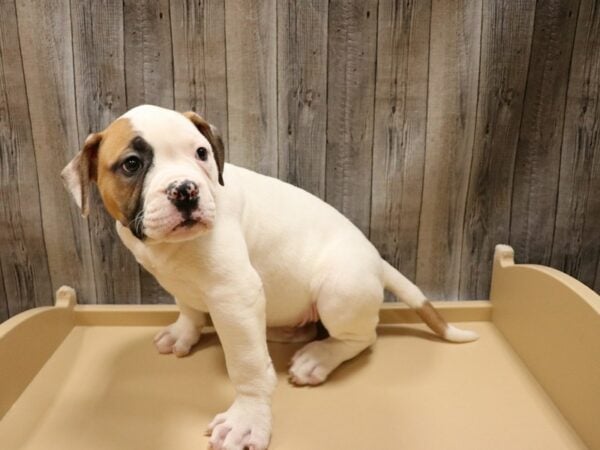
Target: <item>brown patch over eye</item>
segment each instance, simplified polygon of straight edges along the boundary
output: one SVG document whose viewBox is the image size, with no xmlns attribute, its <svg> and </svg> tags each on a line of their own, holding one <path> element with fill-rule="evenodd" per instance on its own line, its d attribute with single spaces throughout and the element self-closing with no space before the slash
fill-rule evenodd
<svg viewBox="0 0 600 450">
<path fill-rule="evenodd" d="M 143 214 L 143 187 L 146 174 L 152 165 L 153 155 L 152 146 L 140 136 L 136 135 L 128 119 L 119 119 L 109 126 L 105 132 L 106 139 L 103 140 L 99 150 L 98 187 L 107 209 L 112 217 L 131 229 L 138 238 L 144 237 L 140 226 L 136 225 L 142 222 L 136 219 Z"/>
</svg>

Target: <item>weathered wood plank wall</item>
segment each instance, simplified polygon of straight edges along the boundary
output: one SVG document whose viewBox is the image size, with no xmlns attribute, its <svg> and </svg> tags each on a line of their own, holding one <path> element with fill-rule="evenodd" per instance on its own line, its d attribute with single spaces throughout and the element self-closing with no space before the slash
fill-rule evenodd
<svg viewBox="0 0 600 450">
<path fill-rule="evenodd" d="M 29 307 L 51 304 L 53 290 L 63 283 L 75 286 L 84 302 L 166 303 L 171 299 L 119 244 L 111 221 L 94 197 L 91 218 L 83 220 L 62 187 L 58 173 L 79 148 L 88 133 L 102 128 L 129 108 L 144 102 L 199 112 L 223 131 L 228 160 L 300 185 L 340 209 L 370 237 L 382 254 L 434 298 L 487 298 L 493 248 L 499 241 L 515 246 L 519 262 L 550 264 L 576 277 L 600 292 L 600 6 L 596 0 L 427 0 L 418 2 L 397 0 L 225 0 L 124 0 L 82 1 L 0 0 L 0 321 Z"/>
<path fill-rule="evenodd" d="M 465 229 L 464 224 L 465 210 L 470 170 L 472 165 L 474 132 L 476 121 L 482 14 L 482 0 L 472 0 L 465 2 L 458 8 L 450 2 L 442 0 L 433 0 L 431 18 L 426 144 L 425 149 L 425 162 L 417 260 L 416 282 L 426 290 L 430 290 L 436 286 L 444 286 L 444 295 L 456 298 L 458 294 L 462 243 Z"/>
<path fill-rule="evenodd" d="M 426 141 L 431 6 L 430 2 L 398 2 L 387 0 L 379 3 L 378 45 L 373 150 L 373 170 L 370 231 L 372 241 L 391 263 L 411 279 L 415 280 L 422 198 Z"/>
<path fill-rule="evenodd" d="M 14 4 L 0 1 L 0 15 L 3 19 L 0 35 L 0 175 L 2 190 L 0 194 L 0 265 L 3 286 L 0 316 L 48 302 L 47 288 L 52 288 L 42 226 L 42 212 L 40 208 L 40 193 L 32 133 L 29 107 L 26 101 L 26 84 L 24 78 L 19 35 L 16 24 L 17 12 Z"/>
</svg>

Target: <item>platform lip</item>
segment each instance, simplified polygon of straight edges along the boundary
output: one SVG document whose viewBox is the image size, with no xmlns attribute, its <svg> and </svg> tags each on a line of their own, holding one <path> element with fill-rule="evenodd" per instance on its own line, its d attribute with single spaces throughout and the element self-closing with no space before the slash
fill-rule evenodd
<svg viewBox="0 0 600 450">
<path fill-rule="evenodd" d="M 134 305 L 128 304 L 112 304 L 108 305 L 104 304 L 91 304 L 89 305 L 76 305 L 73 309 L 75 326 L 165 326 L 175 321 L 179 312 L 177 305 L 168 305 L 158 304 L 146 305 L 138 304 Z"/>
<path fill-rule="evenodd" d="M 177 305 L 173 304 L 77 304 L 74 309 L 75 312 L 135 312 L 144 313 L 169 312 L 178 311 Z M 490 300 L 432 300 L 431 302 L 437 309 L 444 310 L 458 310 L 462 309 L 475 310 L 479 309 L 486 310 L 490 308 Z M 411 308 L 403 303 L 399 302 L 387 302 L 382 305 L 381 310 L 411 310 Z"/>
<path fill-rule="evenodd" d="M 430 301 L 433 305 L 444 318 L 447 322 L 491 322 L 492 318 L 492 303 L 488 300 L 462 300 L 446 301 Z M 403 303 L 395 302 L 383 303 L 379 315 L 380 320 L 379 325 L 386 325 L 422 323 L 422 321 L 413 309 Z"/>
<path fill-rule="evenodd" d="M 75 324 L 81 326 L 108 326 L 112 325 L 127 326 L 156 326 L 165 325 L 172 322 L 178 312 L 177 305 L 76 305 L 74 309 Z M 491 303 L 486 300 L 468 301 L 463 300 L 459 301 L 436 301 L 432 302 L 446 320 L 456 322 L 491 321 L 492 311 Z M 401 303 L 384 303 L 380 310 L 380 325 L 385 325 L 421 323 L 421 320 L 411 308 Z M 208 323 L 210 323 L 210 318 L 207 314 Z"/>
<path fill-rule="evenodd" d="M 65 308 L 72 309 L 74 321 L 74 326 L 159 326 L 168 324 L 174 321 L 179 311 L 177 305 L 171 304 L 77 304 L 67 306 L 63 304 L 54 306 L 38 307 L 23 312 L 12 317 L 0 325 L 0 339 L 11 330 L 32 317 Z M 490 322 L 492 317 L 492 303 L 488 300 L 458 300 L 454 301 L 431 301 L 446 320 L 453 322 L 472 322 L 477 321 Z M 401 302 L 388 302 L 383 304 L 380 310 L 380 325 L 385 325 L 421 323 L 421 320 L 411 308 Z"/>
</svg>

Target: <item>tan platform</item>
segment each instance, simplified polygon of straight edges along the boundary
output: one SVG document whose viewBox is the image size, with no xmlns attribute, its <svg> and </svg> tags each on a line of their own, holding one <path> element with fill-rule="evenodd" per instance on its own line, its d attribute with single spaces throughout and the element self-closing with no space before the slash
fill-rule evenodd
<svg viewBox="0 0 600 450">
<path fill-rule="evenodd" d="M 466 345 L 442 342 L 418 322 L 416 315 L 401 305 L 387 305 L 381 312 L 380 338 L 374 348 L 340 367 L 322 387 L 297 389 L 286 382 L 287 361 L 299 345 L 269 345 L 280 380 L 273 402 L 274 418 L 271 450 L 338 449 L 463 449 L 600 449 L 600 297 L 577 281 L 551 268 L 514 264 L 510 247 L 499 246 L 496 252 L 490 301 L 435 303 L 447 319 L 480 333 L 481 340 Z M 27 311 L 0 325 L 0 449 L 79 450 L 178 450 L 206 448 L 205 428 L 213 415 L 227 408 L 235 394 L 226 374 L 222 350 L 214 333 L 204 336 L 192 355 L 181 359 L 157 354 L 151 340 L 156 331 L 176 318 L 176 308 L 169 306 L 106 306 L 76 305 L 72 289 L 59 289 L 56 306 Z"/>
</svg>

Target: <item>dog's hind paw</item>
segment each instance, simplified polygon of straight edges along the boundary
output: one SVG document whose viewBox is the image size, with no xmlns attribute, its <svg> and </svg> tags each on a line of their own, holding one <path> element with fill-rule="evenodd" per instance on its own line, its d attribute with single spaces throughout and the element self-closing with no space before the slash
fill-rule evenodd
<svg viewBox="0 0 600 450">
<path fill-rule="evenodd" d="M 160 354 L 167 354 L 172 353 L 179 357 L 182 357 L 188 354 L 193 346 L 197 343 L 201 335 L 200 331 L 194 325 L 178 321 L 170 325 L 155 335 L 154 339 L 154 343 Z"/>
<path fill-rule="evenodd" d="M 327 341 L 316 341 L 308 344 L 297 352 L 292 359 L 288 374 L 290 383 L 298 386 L 309 385 L 318 385 L 323 383 L 327 378 L 331 371 L 337 367 L 340 363 L 332 352 L 330 347 Z"/>
<path fill-rule="evenodd" d="M 341 340 L 330 337 L 323 340 L 311 342 L 296 352 L 292 359 L 289 371 L 289 381 L 293 384 L 298 386 L 309 385 L 318 385 L 324 382 L 335 368 L 336 369 L 342 362 L 351 359 L 373 343 L 375 336 L 367 336 L 361 340 L 357 339 L 351 340 Z"/>
</svg>

